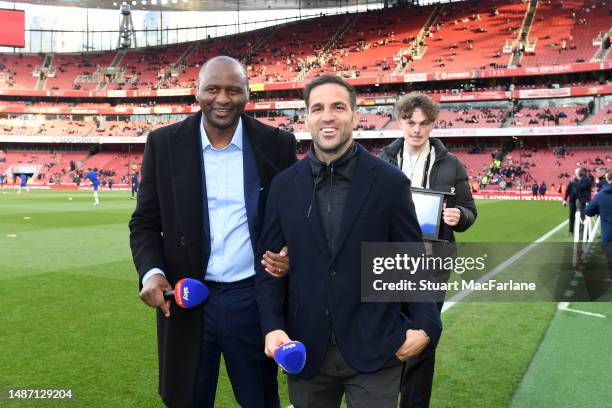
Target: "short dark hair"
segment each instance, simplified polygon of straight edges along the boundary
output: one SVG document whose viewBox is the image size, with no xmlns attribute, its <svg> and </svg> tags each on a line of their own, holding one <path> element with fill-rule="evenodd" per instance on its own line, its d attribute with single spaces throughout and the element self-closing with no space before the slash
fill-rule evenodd
<svg viewBox="0 0 612 408">
<path fill-rule="evenodd" d="M 303 92 L 303 96 L 308 109 L 310 95 L 313 89 L 319 86 L 326 84 L 335 84 L 339 85 L 343 87 L 348 91 L 350 100 L 350 104 L 352 111 L 356 110 L 357 99 L 356 92 L 355 88 L 350 84 L 340 77 L 336 76 L 328 75 L 322 75 L 314 79 L 305 86 Z"/>
<path fill-rule="evenodd" d="M 438 117 L 440 109 L 438 103 L 428 96 L 423 94 L 414 93 L 410 93 L 400 98 L 396 104 L 395 108 L 396 118 L 398 119 L 410 119 L 416 108 L 420 108 L 429 121 L 434 122 Z"/>
</svg>

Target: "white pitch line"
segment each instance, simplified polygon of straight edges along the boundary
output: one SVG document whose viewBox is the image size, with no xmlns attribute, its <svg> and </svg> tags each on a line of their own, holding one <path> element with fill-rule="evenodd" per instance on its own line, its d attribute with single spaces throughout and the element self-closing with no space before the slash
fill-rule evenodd
<svg viewBox="0 0 612 408">
<path fill-rule="evenodd" d="M 488 273 L 479 278 L 477 282 L 482 283 L 489 280 L 500 273 L 516 261 L 524 256 L 534 248 L 547 239 L 563 227 L 568 224 L 568 220 L 565 220 L 535 241 L 513 255 Z M 447 303 L 446 301 L 441 311 L 443 313 L 451 308 L 458 302 L 462 300 L 474 290 L 464 290 L 451 297 Z"/>
<path fill-rule="evenodd" d="M 607 318 L 607 316 L 602 314 L 595 313 L 579 310 L 569 308 L 569 306 L 570 302 L 559 302 L 558 306 L 558 310 L 560 310 L 574 313 L 581 314 L 593 317 L 603 318 Z"/>
</svg>

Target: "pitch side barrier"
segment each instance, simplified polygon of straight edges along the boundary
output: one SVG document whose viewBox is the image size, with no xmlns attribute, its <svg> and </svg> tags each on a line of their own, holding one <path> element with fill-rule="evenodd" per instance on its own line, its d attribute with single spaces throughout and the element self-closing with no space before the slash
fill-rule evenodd
<svg viewBox="0 0 612 408">
<path fill-rule="evenodd" d="M 575 268 L 577 273 L 582 275 L 585 268 L 586 261 L 591 254 L 591 251 L 595 249 L 594 244 L 599 237 L 599 233 L 601 229 L 601 221 L 600 216 L 590 217 L 585 215 L 581 217 L 580 211 L 576 211 L 575 215 L 575 219 L 573 247 L 573 254 L 572 263 Z"/>
</svg>

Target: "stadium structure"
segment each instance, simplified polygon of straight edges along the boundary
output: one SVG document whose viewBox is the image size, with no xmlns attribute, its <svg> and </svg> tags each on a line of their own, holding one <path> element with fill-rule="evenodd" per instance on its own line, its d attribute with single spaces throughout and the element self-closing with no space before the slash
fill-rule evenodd
<svg viewBox="0 0 612 408">
<path fill-rule="evenodd" d="M 181 119 L 199 109 L 194 99 L 196 77 L 201 64 L 213 56 L 224 54 L 239 58 L 248 69 L 252 97 L 246 111 L 264 122 L 296 132 L 301 155 L 308 149 L 310 137 L 304 126 L 304 106 L 300 93 L 305 83 L 321 73 L 341 75 L 358 88 L 361 121 L 355 137 L 373 152 L 400 134 L 391 108 L 400 95 L 413 91 L 428 93 L 443 105 L 435 134 L 468 166 L 474 189 L 484 196 L 493 192 L 529 190 L 534 181 L 553 186 L 548 197 L 558 199 L 576 165 L 584 165 L 599 178 L 611 164 L 612 98 L 610 36 L 612 10 L 608 1 L 596 0 L 550 1 L 503 1 L 487 0 L 420 5 L 405 1 L 361 12 L 323 15 L 236 34 L 162 46 L 133 47 L 100 52 L 58 53 L 3 53 L 0 58 L 0 169 L 12 181 L 17 174 L 27 173 L 40 188 L 71 187 L 81 168 L 96 167 L 120 185 L 131 169 L 138 169 L 148 131 Z M 209 6 L 223 9 L 222 2 L 209 2 Z M 272 1 L 259 5 L 275 7 Z"/>
</svg>

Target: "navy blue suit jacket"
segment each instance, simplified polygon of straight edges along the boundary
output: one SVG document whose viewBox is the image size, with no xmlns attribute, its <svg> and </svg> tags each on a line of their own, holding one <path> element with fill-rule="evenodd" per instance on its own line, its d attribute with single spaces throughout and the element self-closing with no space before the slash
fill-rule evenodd
<svg viewBox="0 0 612 408">
<path fill-rule="evenodd" d="M 302 160 L 279 174 L 273 181 L 269 192 L 263 228 L 258 247 L 260 255 L 266 249 L 278 250 L 287 242 L 291 261 L 288 279 L 277 279 L 267 274 L 260 265 L 256 266 L 256 295 L 264 334 L 277 329 L 285 330 L 291 339 L 303 342 L 307 350 L 307 362 L 301 377 L 308 378 L 314 376 L 321 367 L 329 342 L 332 326 L 342 355 L 352 367 L 361 372 L 374 372 L 386 364 L 405 340 L 406 330 L 410 328 L 423 328 L 433 340 L 430 348 L 435 347 L 441 332 L 439 313 L 434 302 L 409 304 L 412 320 L 402 313 L 402 303 L 361 303 L 360 252 L 361 242 L 422 242 L 422 237 L 411 197 L 409 181 L 402 172 L 370 154 L 359 145 L 356 169 L 344 209 L 337 244 L 337 252 L 332 256 L 328 250 L 313 189 L 313 178 L 309 160 Z M 312 211 L 307 215 L 312 202 Z"/>
<path fill-rule="evenodd" d="M 604 186 L 602 190 L 596 194 L 593 200 L 588 205 L 585 211 L 586 215 L 592 217 L 597 214 L 599 214 L 601 218 L 602 240 L 604 243 L 608 243 L 612 242 L 612 185 L 610 184 Z"/>
</svg>

